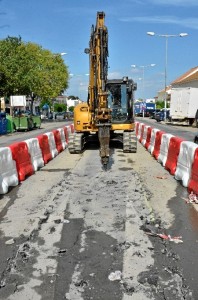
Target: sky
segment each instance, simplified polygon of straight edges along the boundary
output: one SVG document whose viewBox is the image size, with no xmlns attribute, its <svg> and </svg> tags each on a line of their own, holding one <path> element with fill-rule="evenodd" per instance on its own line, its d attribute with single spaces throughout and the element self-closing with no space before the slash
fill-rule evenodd
<svg viewBox="0 0 198 300">
<path fill-rule="evenodd" d="M 96 24 L 97 11 L 105 11 L 105 24 L 108 29 L 108 45 L 109 49 L 108 66 L 108 79 L 127 77 L 134 79 L 137 84 L 137 90 L 134 98 L 154 98 L 160 90 L 164 89 L 165 83 L 169 84 L 188 70 L 198 65 L 198 0 L 193 0 L 68 0 L 0 0 L 0 40 L 8 36 L 15 37 L 21 37 L 24 42 L 34 42 L 55 53 L 67 53 L 63 57 L 65 63 L 68 67 L 70 75 L 69 87 L 64 94 L 77 96 L 86 102 L 89 77 L 89 58 L 83 49 L 88 48 L 91 30 L 91 26 Z M 156 32 L 155 36 L 149 36 L 146 32 Z M 179 33 L 189 33 L 184 37 L 179 37 Z M 159 35 L 173 35 L 175 36 L 166 38 Z M 166 39 L 167 41 L 167 53 L 166 50 Z"/>
</svg>

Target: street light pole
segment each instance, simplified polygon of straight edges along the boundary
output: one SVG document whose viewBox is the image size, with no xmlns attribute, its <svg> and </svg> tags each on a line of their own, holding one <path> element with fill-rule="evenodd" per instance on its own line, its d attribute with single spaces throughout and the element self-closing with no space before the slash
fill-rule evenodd
<svg viewBox="0 0 198 300">
<path fill-rule="evenodd" d="M 173 34 L 157 34 L 154 32 L 147 32 L 147 35 L 151 36 L 155 36 L 164 37 L 165 39 L 165 86 L 164 91 L 165 89 L 164 104 L 164 109 L 165 107 L 164 115 L 164 119 L 166 122 L 167 111 L 166 113 L 167 107 L 167 75 L 168 59 L 168 38 L 173 37 L 184 37 L 188 35 L 187 33 Z"/>
<path fill-rule="evenodd" d="M 145 81 L 144 83 L 145 75 L 145 68 L 149 67 L 153 67 L 157 64 L 152 64 L 148 65 L 144 65 L 140 66 L 139 67 L 140 68 L 142 68 L 142 78 L 143 94 L 143 119 L 144 117 L 145 101 Z M 132 65 L 130 66 L 134 68 L 138 67 L 138 66 L 134 65 Z"/>
</svg>

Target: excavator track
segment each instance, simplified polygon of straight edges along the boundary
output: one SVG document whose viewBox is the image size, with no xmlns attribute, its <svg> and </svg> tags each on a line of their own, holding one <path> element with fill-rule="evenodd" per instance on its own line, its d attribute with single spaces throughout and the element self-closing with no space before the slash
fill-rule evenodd
<svg viewBox="0 0 198 300">
<path fill-rule="evenodd" d="M 135 134 L 135 131 L 131 131 L 127 132 L 124 132 L 123 135 L 123 152 L 134 153 L 138 152 L 137 151 L 137 138 Z"/>
<path fill-rule="evenodd" d="M 84 147 L 84 134 L 82 133 L 75 133 L 77 132 L 74 133 L 69 135 L 69 140 L 68 149 L 71 154 L 76 154 L 81 153 Z"/>
</svg>

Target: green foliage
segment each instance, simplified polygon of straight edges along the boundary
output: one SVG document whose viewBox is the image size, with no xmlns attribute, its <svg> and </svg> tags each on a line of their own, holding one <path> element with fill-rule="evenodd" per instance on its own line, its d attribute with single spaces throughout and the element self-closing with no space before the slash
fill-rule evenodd
<svg viewBox="0 0 198 300">
<path fill-rule="evenodd" d="M 66 104 L 60 103 L 54 103 L 54 111 L 57 112 L 62 112 L 67 110 L 67 108 Z"/>
<path fill-rule="evenodd" d="M 164 101 L 156 101 L 156 107 L 157 109 L 161 109 L 164 108 Z"/>
<path fill-rule="evenodd" d="M 70 112 L 73 112 L 74 110 L 74 106 L 70 106 L 69 109 Z"/>
<path fill-rule="evenodd" d="M 21 95 L 30 95 L 33 91 L 35 96 L 45 100 L 56 97 L 61 94 L 68 86 L 69 73 L 68 68 L 65 64 L 60 54 L 54 54 L 48 50 L 44 49 L 39 45 L 30 42 L 26 43 L 22 41 L 21 37 L 8 37 L 5 39 L 0 41 L 0 96 Z"/>
</svg>

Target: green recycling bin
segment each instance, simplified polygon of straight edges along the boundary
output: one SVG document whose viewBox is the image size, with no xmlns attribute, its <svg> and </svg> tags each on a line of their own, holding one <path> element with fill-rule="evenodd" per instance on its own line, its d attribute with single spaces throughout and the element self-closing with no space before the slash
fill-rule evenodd
<svg viewBox="0 0 198 300">
<path fill-rule="evenodd" d="M 7 133 L 13 133 L 14 131 L 13 120 L 12 116 L 8 115 L 6 115 L 7 123 Z"/>
</svg>

